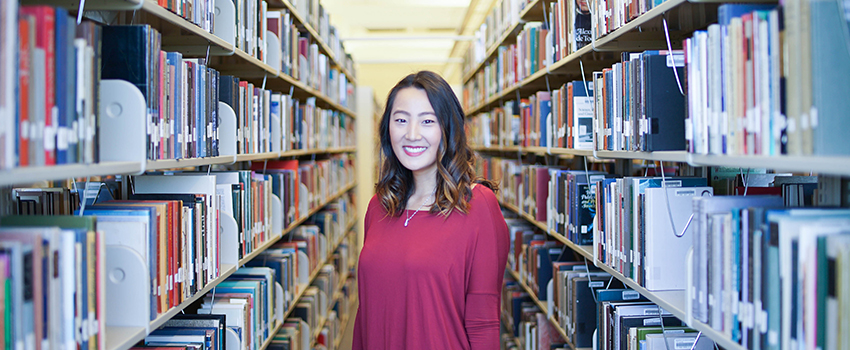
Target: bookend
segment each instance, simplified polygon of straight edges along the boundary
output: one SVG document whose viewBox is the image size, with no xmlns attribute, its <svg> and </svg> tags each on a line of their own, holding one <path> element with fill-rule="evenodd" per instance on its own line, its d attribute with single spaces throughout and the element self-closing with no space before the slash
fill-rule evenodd
<svg viewBox="0 0 850 350">
<path fill-rule="evenodd" d="M 273 231 L 272 240 L 276 239 L 282 236 L 284 227 L 283 226 L 284 219 L 283 214 L 282 202 L 280 198 L 276 195 L 272 195 L 271 202 L 272 200 L 272 233 Z"/>
<path fill-rule="evenodd" d="M 146 159 L 146 113 L 147 109 L 145 99 L 138 88 L 129 82 L 122 80 L 107 79 L 101 81 L 100 90 L 100 107 L 98 116 L 99 128 L 98 136 L 100 147 L 99 162 L 139 162 L 141 166 L 140 174 L 145 171 Z"/>
<path fill-rule="evenodd" d="M 106 299 L 107 310 L 106 321 L 108 327 L 140 327 L 146 329 L 146 334 L 150 332 L 150 279 L 146 263 L 136 251 L 124 246 L 110 245 L 105 248 L 107 252 L 106 289 Z"/>
<path fill-rule="evenodd" d="M 236 143 L 236 118 L 235 113 L 231 107 L 226 103 L 219 101 L 219 112 L 218 114 L 220 119 L 219 134 L 219 156 L 237 156 Z"/>
<path fill-rule="evenodd" d="M 220 231 L 221 233 L 220 238 L 221 242 L 220 246 L 221 252 L 221 264 L 227 264 L 238 265 L 239 261 L 238 254 L 239 245 L 238 240 L 238 233 L 237 224 L 234 218 L 230 215 L 221 215 L 220 224 Z"/>
<path fill-rule="evenodd" d="M 266 63 L 277 71 L 279 72 L 281 69 L 282 61 L 280 56 L 282 52 L 280 40 L 274 33 L 270 31 L 266 31 L 266 35 L 265 39 L 266 45 Z"/>
<path fill-rule="evenodd" d="M 234 2 L 230 0 L 215 0 L 215 13 L 213 34 L 233 46 L 236 46 L 236 36 L 235 29 L 237 28 L 236 21 L 236 14 Z"/>
<path fill-rule="evenodd" d="M 276 152 L 280 155 L 282 151 L 281 142 L 282 139 L 281 134 L 281 121 L 279 115 L 270 115 L 271 122 L 271 130 L 270 135 L 272 142 L 271 147 L 271 151 Z"/>
<path fill-rule="evenodd" d="M 275 312 L 275 318 L 279 324 L 284 321 L 283 318 L 285 311 L 286 300 L 288 300 L 291 296 L 287 295 L 281 285 L 277 282 L 275 282 L 275 298 L 276 296 L 275 302 L 276 304 L 274 308 Z"/>
<path fill-rule="evenodd" d="M 309 268 L 310 264 L 309 259 L 305 253 L 301 251 L 298 251 L 297 256 L 298 261 L 297 264 L 298 271 L 297 282 L 297 288 L 296 293 L 300 292 L 300 291 L 309 287 L 309 283 L 310 273 Z"/>
<path fill-rule="evenodd" d="M 244 350 L 242 347 L 240 338 L 238 334 L 231 328 L 227 327 L 226 330 L 226 350 Z"/>
</svg>

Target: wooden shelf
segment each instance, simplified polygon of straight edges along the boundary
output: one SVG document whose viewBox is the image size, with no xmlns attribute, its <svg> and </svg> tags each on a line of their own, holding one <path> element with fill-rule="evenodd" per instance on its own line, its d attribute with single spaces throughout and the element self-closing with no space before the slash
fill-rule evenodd
<svg viewBox="0 0 850 350">
<path fill-rule="evenodd" d="M 515 206 L 505 203 L 500 203 L 506 208 L 517 213 L 523 218 L 551 235 L 574 251 L 583 256 L 599 268 L 621 281 L 629 288 L 633 289 L 676 317 L 683 321 L 688 322 L 689 327 L 701 332 L 722 347 L 726 349 L 742 350 L 746 348 L 732 341 L 728 336 L 699 321 L 691 319 L 687 307 L 687 295 L 684 290 L 672 291 L 649 291 L 630 278 L 625 276 L 612 268 L 594 259 L 592 246 L 579 246 L 551 230 L 545 224 L 538 221 L 529 215 L 521 212 Z M 509 270 L 525 289 L 527 288 L 514 272 Z"/>
<path fill-rule="evenodd" d="M 216 56 L 220 55 L 229 56 L 234 54 L 234 46 L 224 40 L 205 30 L 186 19 L 162 7 L 154 0 L 144 0 L 141 9 L 144 12 L 162 20 L 162 50 L 182 52 L 184 56 L 205 57 L 208 51 L 210 56 Z"/>
<path fill-rule="evenodd" d="M 48 166 L 21 167 L 8 170 L 0 171 L 0 186 L 8 186 L 18 184 L 29 184 L 44 181 L 58 180 L 94 176 L 135 174 L 139 174 L 143 172 L 142 164 L 138 162 L 103 162 L 105 163 L 83 164 L 72 164 Z"/>
<path fill-rule="evenodd" d="M 89 164 L 70 164 L 50 166 L 23 167 L 0 171 L 0 186 L 26 185 L 43 181 L 49 181 L 96 176 L 121 175 L 137 175 L 149 171 L 163 170 L 223 164 L 232 164 L 236 162 L 270 160 L 287 157 L 296 157 L 308 155 L 356 153 L 356 147 L 300 150 L 281 152 L 272 152 L 257 154 L 245 154 L 234 156 L 228 156 L 147 161 L 144 166 L 138 162 L 109 162 Z"/>
<path fill-rule="evenodd" d="M 236 156 L 219 156 L 217 157 L 191 158 L 160 160 L 148 160 L 145 169 L 146 171 L 163 170 L 179 168 L 204 166 L 205 165 L 232 164 L 236 162 Z"/>
<path fill-rule="evenodd" d="M 746 168 L 761 168 L 793 172 L 813 173 L 840 176 L 850 176 L 850 157 L 810 156 L 791 156 L 785 155 L 773 156 L 751 155 L 738 156 L 734 155 L 706 155 L 689 153 L 682 151 L 637 152 L 627 151 L 601 151 L 566 149 L 562 148 L 528 147 L 509 146 L 505 147 L 490 147 L 472 146 L 473 150 L 480 152 L 495 152 L 546 155 L 546 154 L 559 155 L 586 156 L 597 160 L 625 159 L 682 163 L 687 163 L 693 166 L 720 166 Z"/>
</svg>

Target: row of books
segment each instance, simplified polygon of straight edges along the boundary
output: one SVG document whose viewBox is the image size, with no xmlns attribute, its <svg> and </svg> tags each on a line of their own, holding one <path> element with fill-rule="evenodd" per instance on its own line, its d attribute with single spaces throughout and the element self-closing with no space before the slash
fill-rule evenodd
<svg viewBox="0 0 850 350">
<path fill-rule="evenodd" d="M 544 146 L 575 149 L 593 149 L 593 125 L 592 84 L 587 85 L 592 88 L 586 89 L 581 81 L 573 81 L 560 86 L 550 94 L 543 91 L 537 93 L 528 99 L 509 101 L 491 111 L 475 115 L 470 120 L 469 139 L 471 143 L 485 147 L 502 146 Z"/>
<path fill-rule="evenodd" d="M 680 77 L 684 77 L 684 54 L 680 51 L 645 51 L 640 53 L 622 53 L 622 61 L 600 72 L 593 72 L 593 85 L 588 88 L 593 90 L 594 120 L 593 126 L 595 150 L 626 151 L 652 151 L 685 150 L 685 96 L 679 86 Z"/>
<path fill-rule="evenodd" d="M 848 65 L 835 63 L 832 52 L 812 53 L 810 64 L 783 71 L 783 63 L 790 66 L 790 62 L 780 60 L 782 45 L 789 45 L 791 39 L 781 40 L 784 28 L 780 23 L 783 19 L 787 21 L 787 10 L 768 5 L 742 5 L 724 4 L 718 8 L 718 22 L 686 39 L 683 46 L 687 52 L 687 60 L 688 84 L 688 112 L 687 127 L 694 132 L 688 135 L 689 152 L 705 154 L 753 154 L 768 155 L 789 154 L 850 155 L 850 148 L 839 142 L 832 142 L 838 135 L 833 131 L 844 126 L 843 118 L 837 117 L 836 108 L 843 106 L 841 99 L 833 100 L 823 95 L 841 89 L 846 89 L 846 84 L 836 83 L 825 86 L 823 82 Z M 805 69 L 813 87 L 818 87 L 817 93 L 806 91 L 816 97 L 802 103 L 803 96 L 792 95 L 796 87 L 786 85 L 797 78 L 791 73 Z M 827 33 L 842 30 L 841 25 L 833 22 L 809 23 L 802 19 L 802 23 Z M 803 114 L 790 113 L 789 108 L 797 108 L 805 103 L 811 104 Z"/>
<path fill-rule="evenodd" d="M 331 58 L 319 50 L 319 43 L 312 40 L 308 32 L 300 31 L 297 22 L 288 10 L 269 10 L 265 15 L 267 29 L 280 40 L 282 51 L 280 55 L 281 62 L 274 62 L 273 67 L 279 64 L 282 73 L 286 74 L 317 90 L 323 95 L 344 106 L 353 106 L 354 96 L 352 79 L 348 78 L 339 67 L 335 66 Z M 265 62 L 272 63 L 268 58 Z"/>
<path fill-rule="evenodd" d="M 269 221 L 271 182 L 270 176 L 241 171 L 232 173 L 155 175 L 133 177 L 129 200 L 108 200 L 81 207 L 73 215 L 20 215 L 4 217 L 0 222 L 3 227 L 2 241 L 5 270 L 4 278 L 10 282 L 4 309 L 4 324 L 15 325 L 5 344 L 15 344 L 23 349 L 44 349 L 63 346 L 75 341 L 83 347 L 102 348 L 106 322 L 103 309 L 108 301 L 101 277 L 107 263 L 103 254 L 105 247 L 122 246 L 140 255 L 149 276 L 135 276 L 147 280 L 140 285 L 149 286 L 149 316 L 151 320 L 193 296 L 221 275 L 221 249 L 235 248 L 235 242 L 222 246 L 219 221 L 226 215 L 246 217 L 251 228 L 243 228 L 239 238 L 240 257 L 256 249 L 265 242 L 280 237 L 280 233 L 271 233 Z M 304 226 L 299 226 L 282 245 L 290 245 L 296 251 L 303 251 L 310 267 L 299 277 L 293 268 L 287 296 L 294 297 L 296 279 L 306 280 L 309 271 L 317 271 L 319 261 L 325 261 L 330 254 L 331 244 L 340 240 L 353 214 L 350 198 L 345 197 L 336 201 Z M 346 249 L 339 257 L 341 267 L 351 261 Z M 230 189 L 247 184 L 254 190 L 236 192 Z M 33 226 L 39 229 L 18 229 L 14 226 Z M 37 280 L 21 279 L 33 275 Z M 28 251 L 20 250 L 29 243 Z M 45 247 L 33 246 L 36 241 Z M 298 258 L 289 258 L 294 265 Z"/>
<path fill-rule="evenodd" d="M 3 3 L 0 9 L 4 17 L 0 18 L 4 32 L 14 37 L 9 42 L 5 40 L 0 53 L 6 71 L 2 79 L 2 105 L 0 137 L 3 147 L 0 157 L 0 169 L 8 169 L 18 166 L 59 164 L 95 161 L 98 152 L 96 138 L 96 114 L 100 79 L 100 28 L 88 21 L 77 25 L 65 10 L 44 6 L 17 6 L 17 1 Z"/>
<path fill-rule="evenodd" d="M 502 321 L 507 331 L 502 337 L 502 349 L 528 350 L 545 349 L 555 349 L 562 350 L 571 349 L 569 344 L 560 335 L 550 322 L 546 313 L 538 307 L 529 294 L 515 281 L 506 276 L 501 298 L 502 312 Z"/>
<path fill-rule="evenodd" d="M 105 235 L 97 229 L 92 218 L 67 216 L 13 216 L 0 219 L 0 265 L 0 280 L 4 296 L 0 305 L 4 311 L 0 316 L 4 329 L 0 338 L 0 346 L 28 350 L 41 350 L 65 348 L 105 349 L 105 315 L 106 266 Z"/>
<path fill-rule="evenodd" d="M 151 160 L 219 156 L 218 112 L 220 75 L 202 59 L 184 59 L 180 52 L 166 52 L 161 50 L 162 37 L 160 33 L 149 25 L 129 25 L 125 26 L 101 26 L 103 41 L 111 44 L 102 46 L 102 68 L 101 75 L 103 79 L 120 79 L 135 84 L 145 98 L 147 106 L 146 116 L 147 141 L 147 158 Z"/>
<path fill-rule="evenodd" d="M 764 175 L 744 180 L 747 185 L 735 189 L 739 196 L 712 196 L 714 189 L 708 186 L 707 178 L 685 177 L 641 177 L 607 178 L 604 174 L 564 171 L 532 166 L 518 166 L 511 161 L 504 161 L 508 168 L 520 168 L 517 181 L 505 176 L 504 187 L 511 191 L 510 183 L 516 182 L 537 196 L 523 197 L 529 205 L 517 207 L 542 221 L 539 204 L 542 191 L 534 188 L 547 177 L 551 177 L 549 196 L 556 195 L 555 201 L 548 199 L 547 226 L 556 231 L 561 217 L 570 218 L 572 196 L 562 198 L 558 188 L 559 177 L 566 176 L 562 188 L 570 193 L 572 186 L 585 185 L 585 197 L 577 200 L 590 202 L 591 228 L 592 239 L 575 242 L 580 245 L 591 245 L 595 260 L 612 268 L 650 291 L 687 290 L 694 318 L 711 326 L 747 348 L 804 344 L 823 346 L 840 342 L 839 332 L 828 327 L 841 321 L 841 315 L 813 311 L 830 303 L 841 303 L 840 293 L 833 293 L 828 286 L 840 282 L 836 266 L 839 248 L 828 255 L 828 249 L 842 247 L 841 235 L 848 232 L 848 210 L 807 208 L 787 209 L 788 197 L 797 197 L 788 188 L 811 188 L 802 196 L 811 198 L 798 204 L 809 207 L 820 202 L 814 190 L 816 183 L 811 177 Z M 539 245 L 541 250 L 516 253 L 509 261 L 518 265 L 520 275 L 527 271 L 527 282 L 542 300 L 547 299 L 544 289 L 551 274 L 542 264 L 564 254 L 558 244 L 548 242 L 528 224 L 518 224 L 512 249 L 524 246 L 520 236 L 527 242 L 539 241 L 524 247 Z M 693 250 L 693 270 L 682 263 Z M 757 186 L 766 176 L 771 186 Z M 593 176 L 606 177 L 589 183 Z M 530 261 L 539 263 L 534 266 L 522 265 Z"/>
<path fill-rule="evenodd" d="M 481 62 L 485 60 L 489 49 L 494 45 L 507 30 L 520 23 L 520 14 L 525 7 L 532 1 L 526 0 L 501 0 L 496 2 L 491 10 L 474 34 L 474 38 L 464 57 L 463 68 L 464 72 L 468 72 Z"/>
<path fill-rule="evenodd" d="M 622 53 L 621 60 L 610 68 L 593 73 L 584 84 L 593 102 L 593 136 L 596 150 L 635 151 L 686 150 L 693 153 L 778 155 L 783 154 L 846 155 L 850 150 L 843 143 L 831 142 L 840 136 L 834 132 L 846 127 L 846 121 L 840 117 L 845 100 L 832 92 L 850 90 L 843 81 L 833 79 L 835 71 L 849 66 L 834 56 L 845 51 L 827 51 L 817 40 L 811 42 L 809 32 L 799 34 L 812 50 L 796 49 L 791 57 L 797 57 L 800 50 L 807 52 L 808 62 L 779 60 L 781 48 L 798 39 L 781 33 L 779 22 L 795 23 L 781 29 L 803 27 L 825 33 L 847 30 L 847 21 L 836 21 L 829 17 L 833 9 L 818 9 L 824 20 L 815 22 L 771 5 L 724 4 L 718 7 L 718 22 L 684 40 L 684 51 L 647 51 L 639 53 Z M 466 84 L 464 93 L 467 109 L 505 87 L 498 83 L 498 76 L 485 70 Z M 552 104 L 553 120 L 562 117 Z M 824 54 L 808 55 L 815 50 Z M 543 126 L 533 132 L 543 133 Z"/>
<path fill-rule="evenodd" d="M 498 47 L 496 53 L 496 58 L 488 63 L 464 85 L 464 107 L 468 109 L 481 103 L 491 96 L 518 83 L 534 73 L 552 64 L 552 46 L 544 44 L 552 40 L 548 24 L 541 22 L 528 22 L 523 24 L 516 38 L 516 44 L 512 44 Z"/>
<path fill-rule="evenodd" d="M 685 327 L 684 323 L 668 312 L 649 302 L 636 291 L 622 288 L 622 284 L 607 273 L 595 269 L 588 270 L 582 261 L 563 261 L 551 263 L 558 273 L 549 283 L 551 290 L 562 293 L 557 299 L 544 303 L 549 310 L 540 310 L 536 295 L 527 293 L 522 286 L 526 282 L 507 277 L 502 297 L 503 313 L 507 316 L 506 323 L 511 326 L 518 343 L 526 349 L 565 349 L 594 347 L 600 349 L 650 349 L 667 350 L 667 342 L 671 348 L 714 349 L 714 342 L 704 337 L 697 340 L 697 331 Z M 569 339 L 568 343 L 560 336 L 556 327 L 562 328 Z M 559 322 L 556 326 L 547 315 L 551 315 Z"/>
<path fill-rule="evenodd" d="M 284 210 L 284 225 L 288 225 L 306 216 L 309 211 L 323 204 L 330 197 L 354 181 L 354 160 L 349 158 L 347 154 L 334 155 L 328 159 L 312 161 L 286 160 L 259 162 L 251 163 L 252 170 L 272 175 L 274 194 L 280 197 Z"/>
<path fill-rule="evenodd" d="M 847 344 L 842 327 L 835 327 L 846 322 L 844 314 L 848 300 L 840 283 L 845 279 L 847 267 L 846 255 L 850 230 L 849 211 L 845 209 L 783 209 L 781 200 L 774 196 L 749 196 L 745 197 L 716 197 L 693 201 L 694 223 L 694 238 L 693 291 L 690 295 L 694 318 L 706 323 L 746 347 L 776 348 L 792 346 L 830 348 Z"/>
<path fill-rule="evenodd" d="M 158 5 L 172 12 L 194 24 L 206 31 L 212 33 L 214 29 L 215 19 L 215 1 L 211 0 L 156 0 Z M 257 0 L 245 0 L 242 7 L 237 8 L 237 13 L 245 13 L 247 9 L 252 8 L 256 10 L 259 9 L 256 5 Z M 253 2 L 255 7 L 248 7 L 248 2 Z"/>
<path fill-rule="evenodd" d="M 4 75 L 3 88 L 2 141 L 4 146 L 0 156 L 0 168 L 98 162 L 99 146 L 98 124 L 100 79 L 124 79 L 136 85 L 146 99 L 148 160 L 217 156 L 219 152 L 218 101 L 224 101 L 236 112 L 241 133 L 237 133 L 240 153 L 285 151 L 293 149 L 341 147 L 353 145 L 353 118 L 343 113 L 316 107 L 316 97 L 300 101 L 287 94 L 265 90 L 231 76 L 221 76 L 203 59 L 186 59 L 178 52 L 161 51 L 161 35 L 149 25 L 117 26 L 101 26 L 85 20 L 77 25 L 65 9 L 47 6 L 24 6 L 19 9 L 12 2 L 3 6 L 3 13 L 14 18 L 12 23 L 3 22 L 4 28 L 13 25 L 12 32 L 20 34 L 15 47 L 2 53 L 4 64 L 11 64 L 14 74 Z M 329 74 L 322 92 L 344 99 L 350 99 L 354 89 L 339 73 Z M 100 45 L 103 41 L 115 44 Z"/>
<path fill-rule="evenodd" d="M 241 154 L 275 152 L 281 152 L 302 149 L 320 149 L 346 147 L 354 144 L 354 118 L 338 111 L 325 109 L 316 106 L 316 97 L 310 97 L 302 101 L 289 95 L 265 89 L 233 76 L 221 76 L 219 83 L 220 101 L 225 103 L 234 110 L 237 120 L 236 144 L 237 152 Z"/>
<path fill-rule="evenodd" d="M 309 329 L 318 326 L 310 323 L 323 310 L 322 317 L 334 317 L 325 305 L 338 289 L 341 293 L 343 288 L 336 285 L 341 282 L 333 265 L 327 264 L 320 268 L 315 263 L 313 269 L 318 274 L 312 285 L 300 284 L 284 287 L 284 293 L 279 292 L 280 283 L 292 282 L 291 274 L 296 273 L 296 279 L 306 280 L 307 276 L 297 276 L 297 255 L 305 255 L 321 233 L 315 232 L 309 236 L 298 235 L 293 241 L 281 242 L 262 254 L 272 255 L 272 260 L 253 259 L 253 265 L 239 269 L 218 285 L 201 300 L 195 314 L 183 314 L 166 321 L 162 327 L 153 331 L 145 337 L 143 343 L 133 349 L 167 348 L 178 349 L 230 349 L 258 350 L 266 343 L 282 342 L 281 333 L 303 328 L 310 337 Z M 302 294 L 295 304 L 296 290 Z M 282 319 L 291 310 L 291 318 Z M 237 340 L 237 345 L 225 342 Z M 311 262 L 319 256 L 310 256 Z M 279 333 L 273 334 L 276 329 L 281 329 Z"/>
<path fill-rule="evenodd" d="M 338 30 L 330 24 L 330 14 L 321 3 L 319 0 L 294 0 L 290 2 L 298 12 L 319 35 L 323 42 L 328 46 L 336 61 L 336 65 L 354 74 L 354 63 L 351 55 L 346 52 Z M 352 81 L 354 77 L 349 77 Z"/>
</svg>

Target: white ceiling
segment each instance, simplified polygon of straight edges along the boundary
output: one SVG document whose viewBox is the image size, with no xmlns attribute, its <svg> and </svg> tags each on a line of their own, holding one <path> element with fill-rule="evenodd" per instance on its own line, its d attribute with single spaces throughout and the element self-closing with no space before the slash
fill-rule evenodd
<svg viewBox="0 0 850 350">
<path fill-rule="evenodd" d="M 342 39 L 352 39 L 344 42 L 345 47 L 357 64 L 387 64 L 436 63 L 459 66 L 458 62 L 465 52 L 468 42 L 461 40 L 463 36 L 471 36 L 482 22 L 485 14 L 491 7 L 493 0 L 320 0 L 322 4 L 330 15 L 331 24 L 336 27 Z M 471 3 L 478 5 L 469 14 L 466 31 L 461 28 Z"/>
</svg>

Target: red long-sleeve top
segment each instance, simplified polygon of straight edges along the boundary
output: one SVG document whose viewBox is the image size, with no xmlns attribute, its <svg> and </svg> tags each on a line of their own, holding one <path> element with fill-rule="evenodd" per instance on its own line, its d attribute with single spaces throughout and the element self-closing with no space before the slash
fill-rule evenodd
<svg viewBox="0 0 850 350">
<path fill-rule="evenodd" d="M 405 219 L 415 211 L 409 210 L 399 217 L 389 216 L 374 196 L 370 202 L 364 222 L 365 242 L 360 255 L 358 270 L 359 307 L 356 317 L 353 344 L 353 350 L 409 349 L 499 349 L 500 305 L 501 288 L 509 247 L 508 230 L 496 198 L 489 188 L 478 184 L 473 190 L 469 213 L 465 214 L 454 211 L 448 218 L 421 210 L 404 226 Z"/>
</svg>

